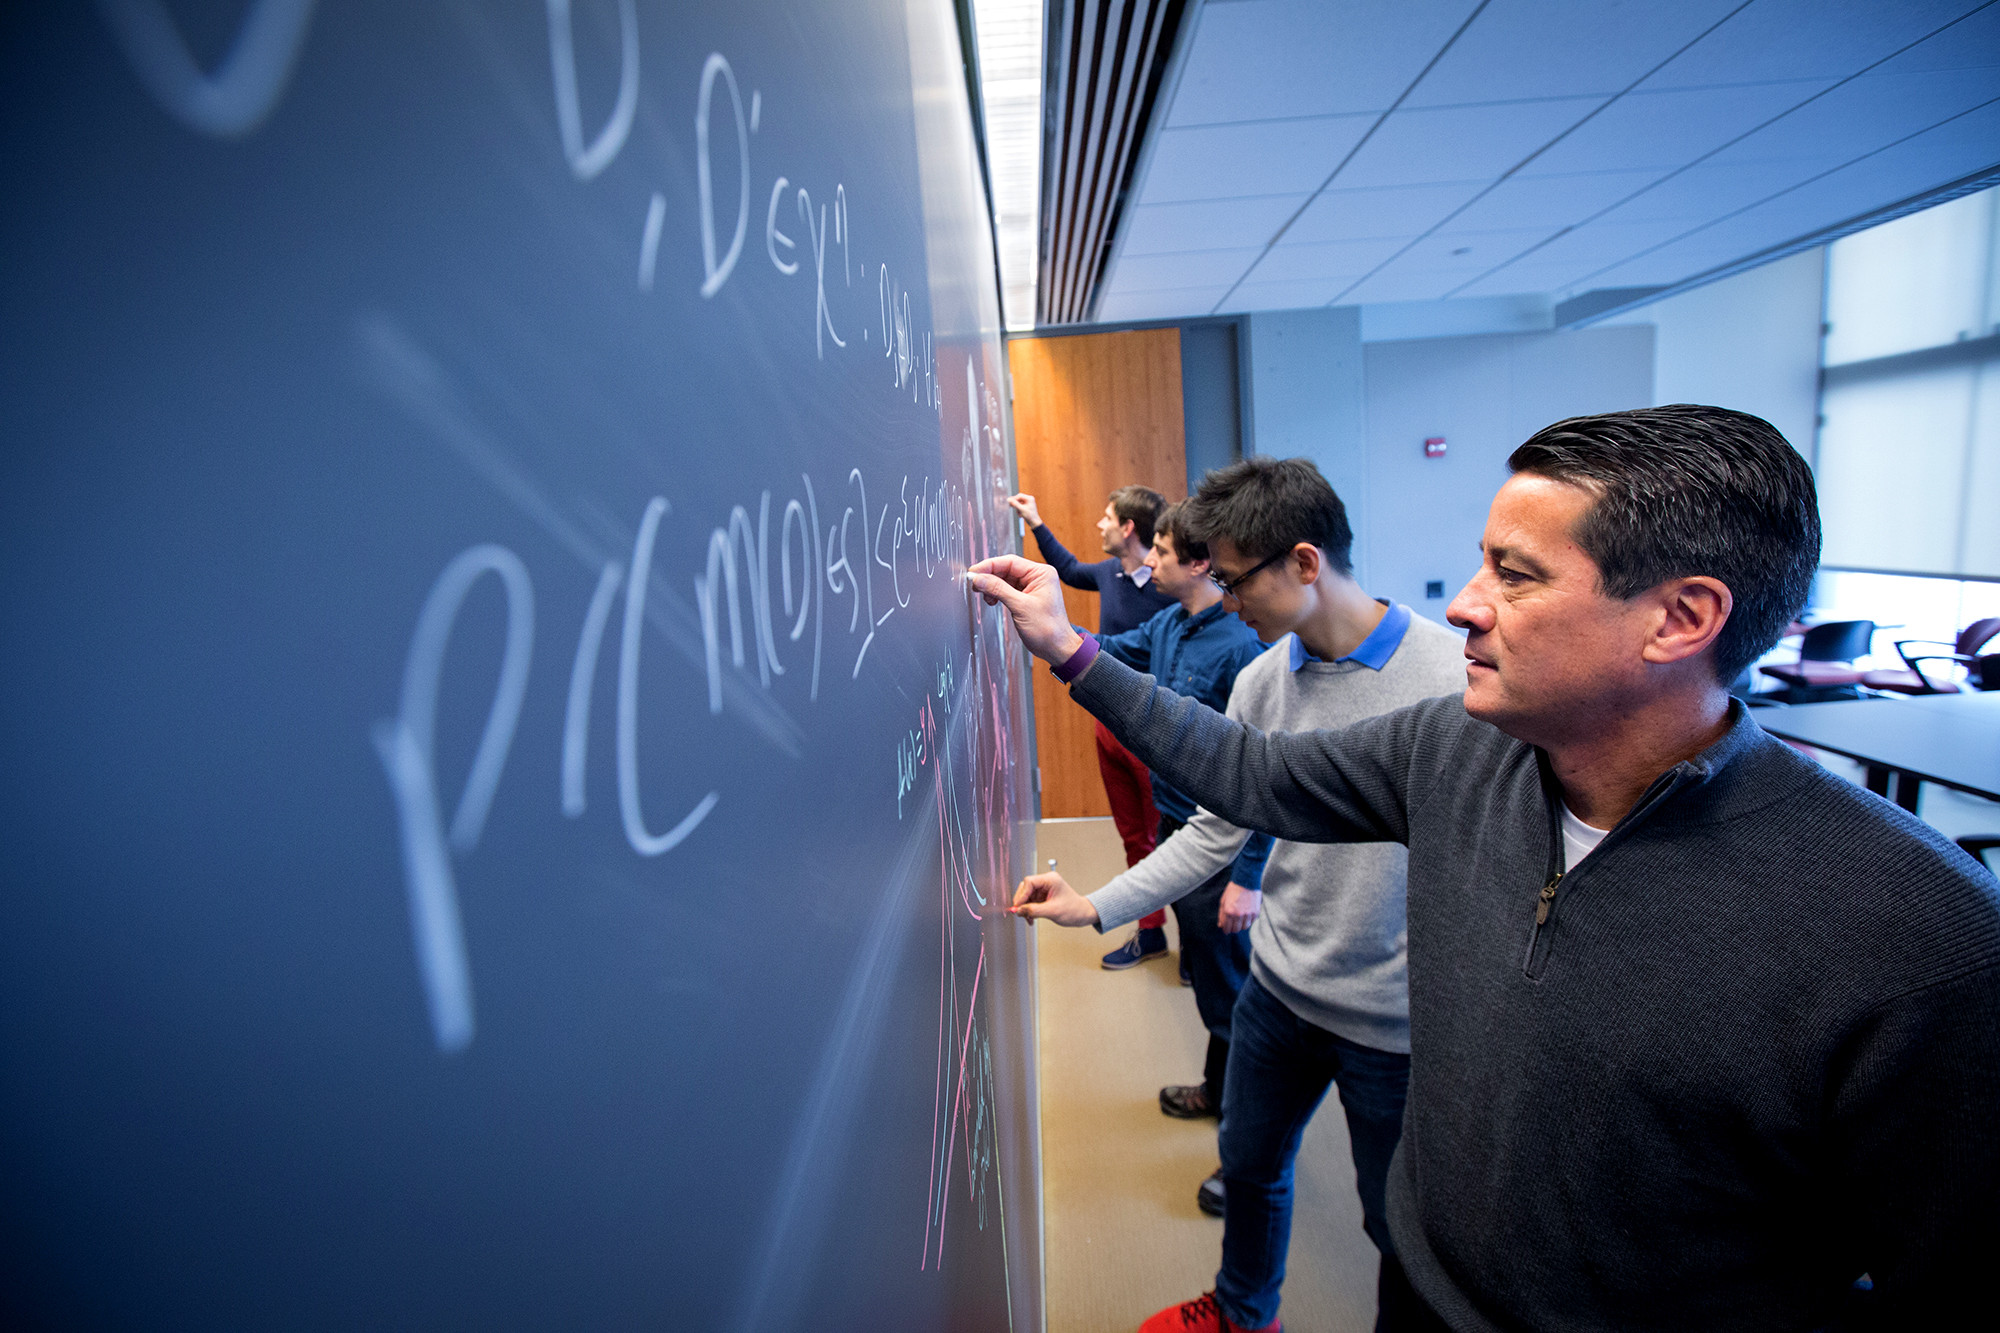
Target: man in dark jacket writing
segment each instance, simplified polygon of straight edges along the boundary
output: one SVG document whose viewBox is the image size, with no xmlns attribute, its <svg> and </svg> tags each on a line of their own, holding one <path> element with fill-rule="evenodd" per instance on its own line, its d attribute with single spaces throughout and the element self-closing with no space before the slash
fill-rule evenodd
<svg viewBox="0 0 2000 1333">
<path fill-rule="evenodd" d="M 1467 690 L 1332 732 L 1262 735 L 1150 684 L 1070 629 L 1050 570 L 1010 557 L 974 566 L 972 588 L 1007 606 L 1023 639 L 1140 758 L 1227 820 L 1295 841 L 1395 841 L 1407 844 L 1412 1071 L 1403 1136 L 1389 1174 L 1389 1227 L 1413 1292 L 1395 1327 L 1464 1329 L 1813 1329 L 1848 1320 L 1942 1327 L 1983 1295 L 1983 1261 L 1999 1239 L 1991 1192 L 2000 1172 L 2000 885 L 1938 833 L 1767 737 L 1723 685 L 1772 643 L 1802 603 L 1819 554 L 1819 523 L 1810 469 L 1765 421 L 1728 410 L 1684 405 L 1560 421 L 1518 448 L 1488 517 L 1479 571 L 1448 612 L 1466 633 Z M 1216 549 L 1216 574 L 1235 588 L 1258 575 Z"/>
</svg>

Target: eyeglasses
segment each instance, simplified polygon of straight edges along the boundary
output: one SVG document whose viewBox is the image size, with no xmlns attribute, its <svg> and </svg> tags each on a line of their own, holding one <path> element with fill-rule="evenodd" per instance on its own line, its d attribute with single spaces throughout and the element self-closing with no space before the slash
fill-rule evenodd
<svg viewBox="0 0 2000 1333">
<path fill-rule="evenodd" d="M 1258 573 L 1285 559 L 1292 553 L 1289 549 L 1268 558 L 1233 580 L 1225 581 L 1211 572 L 1208 578 L 1224 595 L 1240 597 L 1238 590 Z"/>
</svg>

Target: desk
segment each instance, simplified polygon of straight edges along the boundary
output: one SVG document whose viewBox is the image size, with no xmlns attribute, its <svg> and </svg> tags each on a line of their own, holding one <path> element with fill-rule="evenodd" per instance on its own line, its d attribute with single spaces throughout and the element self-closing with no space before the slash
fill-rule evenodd
<svg viewBox="0 0 2000 1333">
<path fill-rule="evenodd" d="M 1868 767 L 1868 787 L 1914 813 L 1920 784 L 1926 781 L 2000 801 L 2000 691 L 1886 700 L 1841 701 L 1759 709 L 1753 714 L 1766 732 L 1859 760 Z"/>
</svg>

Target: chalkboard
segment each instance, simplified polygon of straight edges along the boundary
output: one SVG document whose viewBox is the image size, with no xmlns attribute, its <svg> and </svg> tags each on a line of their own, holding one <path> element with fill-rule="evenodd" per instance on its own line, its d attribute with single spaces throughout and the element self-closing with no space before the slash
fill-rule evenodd
<svg viewBox="0 0 2000 1333">
<path fill-rule="evenodd" d="M 403 2 L 111 0 L 6 7 L 0 204 L 4 797 L 0 795 L 0 1204 L 12 1326 L 1038 1329 L 1042 1321 L 1030 935 L 997 907 L 1033 853 L 1026 661 L 958 576 L 971 560 L 1012 548 L 1010 425 L 991 242 L 958 29 L 949 0 L 745 0 L 673 7 L 622 0 Z"/>
</svg>

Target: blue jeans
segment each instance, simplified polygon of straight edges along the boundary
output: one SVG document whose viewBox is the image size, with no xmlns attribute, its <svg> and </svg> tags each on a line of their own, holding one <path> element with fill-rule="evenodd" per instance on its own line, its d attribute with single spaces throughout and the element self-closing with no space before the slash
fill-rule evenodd
<svg viewBox="0 0 2000 1333">
<path fill-rule="evenodd" d="M 1252 976 L 1242 987 L 1235 1007 L 1219 1137 L 1226 1202 L 1223 1256 L 1215 1287 L 1225 1315 L 1244 1328 L 1260 1328 L 1276 1318 L 1285 1271 L 1293 1198 L 1294 1163 L 1304 1129 L 1332 1083 L 1337 1084 L 1349 1131 L 1366 1232 L 1383 1256 L 1393 1255 L 1385 1213 L 1386 1174 L 1400 1134 L 1411 1057 L 1362 1046 L 1296 1017 Z"/>
<path fill-rule="evenodd" d="M 1182 953 L 1187 964 L 1198 1012 L 1212 1038 L 1230 1042 L 1232 1017 L 1239 992 L 1249 976 L 1251 953 L 1249 932 L 1224 933 L 1218 923 L 1219 905 L 1233 874 L 1233 863 L 1171 904 L 1179 927 Z M 1159 845 L 1177 834 L 1185 825 L 1169 816 L 1161 816 L 1158 826 Z M 1223 1089 L 1218 1085 L 1213 1091 L 1219 1100 Z"/>
</svg>

